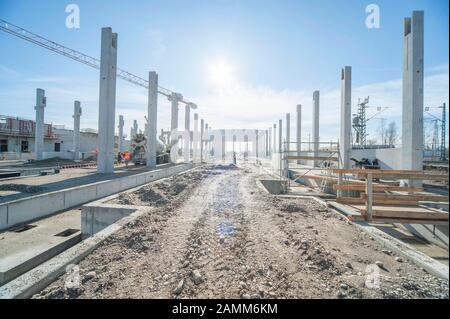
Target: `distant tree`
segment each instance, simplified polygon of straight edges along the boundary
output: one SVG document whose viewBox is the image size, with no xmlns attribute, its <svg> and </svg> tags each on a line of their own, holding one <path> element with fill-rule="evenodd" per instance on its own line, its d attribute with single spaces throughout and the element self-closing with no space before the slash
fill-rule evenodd
<svg viewBox="0 0 450 319">
<path fill-rule="evenodd" d="M 381 119 L 380 124 L 377 130 L 381 140 L 381 145 L 386 145 L 386 121 L 385 119 Z"/>
<path fill-rule="evenodd" d="M 376 145 L 377 143 L 377 139 L 375 138 L 373 139 L 368 139 L 366 142 L 367 145 Z"/>
<path fill-rule="evenodd" d="M 391 146 L 395 145 L 397 141 L 398 137 L 398 134 L 396 125 L 397 124 L 393 121 L 389 123 L 385 133 L 386 140 L 388 145 Z"/>
</svg>

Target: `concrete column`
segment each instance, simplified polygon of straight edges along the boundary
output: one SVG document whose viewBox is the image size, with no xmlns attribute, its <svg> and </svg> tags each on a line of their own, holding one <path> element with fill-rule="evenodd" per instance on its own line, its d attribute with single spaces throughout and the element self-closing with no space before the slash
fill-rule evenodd
<svg viewBox="0 0 450 319">
<path fill-rule="evenodd" d="M 222 148 L 222 160 L 225 161 L 226 157 L 226 145 L 225 130 L 221 130 L 221 134 Z"/>
<path fill-rule="evenodd" d="M 297 121 L 296 136 L 297 148 L 296 146 L 297 152 L 297 156 L 300 156 L 301 154 L 301 105 L 299 105 L 301 104 L 297 105 Z M 298 163 L 300 162 L 299 160 Z"/>
<path fill-rule="evenodd" d="M 73 141 L 74 156 L 74 160 L 79 160 L 80 158 L 79 154 L 80 152 L 80 118 L 82 114 L 82 109 L 79 101 L 74 101 L 74 112 L 73 116 L 74 120 Z"/>
<path fill-rule="evenodd" d="M 286 113 L 286 149 L 289 153 L 290 147 L 290 113 Z"/>
<path fill-rule="evenodd" d="M 100 71 L 99 100 L 98 150 L 97 173 L 112 173 L 114 170 L 114 160 L 115 156 L 114 151 L 115 112 L 116 94 L 117 50 L 118 38 L 116 33 L 112 33 L 112 28 L 102 28 L 101 51 Z"/>
<path fill-rule="evenodd" d="M 193 141 L 192 145 L 193 153 L 193 161 L 196 163 L 198 163 L 198 114 L 196 113 L 194 113 L 194 122 Z"/>
<path fill-rule="evenodd" d="M 38 88 L 36 91 L 36 104 L 35 108 L 36 112 L 35 133 L 35 160 L 43 160 L 44 140 L 44 109 L 46 106 L 46 101 L 45 90 Z"/>
<path fill-rule="evenodd" d="M 273 124 L 273 145 L 272 154 L 277 153 L 278 149 L 277 148 L 277 137 L 276 139 L 277 125 L 275 124 Z"/>
<path fill-rule="evenodd" d="M 424 11 L 413 11 L 411 18 L 405 18 L 404 23 L 403 48 L 403 88 L 402 123 L 402 169 L 413 170 L 423 170 L 423 105 L 424 97 L 423 93 L 424 85 Z M 422 181 L 408 181 L 407 184 L 413 186 L 420 186 Z"/>
<path fill-rule="evenodd" d="M 132 134 L 130 140 L 131 140 L 135 137 L 138 132 L 138 127 L 137 120 L 133 120 Z"/>
<path fill-rule="evenodd" d="M 200 161 L 203 162 L 204 154 L 203 156 L 204 144 L 203 140 L 204 136 L 204 119 L 201 119 L 200 124 Z"/>
<path fill-rule="evenodd" d="M 190 106 L 188 103 L 185 108 L 185 132 L 186 130 L 184 137 L 184 160 L 185 162 L 189 162 L 190 156 Z"/>
<path fill-rule="evenodd" d="M 156 152 L 157 138 L 157 110 L 158 78 L 158 74 L 153 71 L 149 72 L 148 80 L 149 84 L 148 91 L 148 102 L 147 117 L 148 121 L 146 137 L 147 144 L 146 159 L 146 166 L 149 168 L 156 168 L 156 160 L 157 156 Z"/>
<path fill-rule="evenodd" d="M 280 154 L 281 152 L 282 154 L 283 148 L 282 131 L 282 120 L 279 120 L 279 134 L 278 138 L 279 144 L 278 142 L 279 149 L 278 149 Z"/>
<path fill-rule="evenodd" d="M 178 110 L 179 110 L 178 106 L 179 102 L 183 99 L 182 95 L 178 93 L 172 92 L 172 95 L 169 97 L 169 101 L 171 101 L 171 131 L 178 129 Z M 178 140 L 178 136 L 172 136 L 172 133 L 170 141 L 174 141 Z"/>
<path fill-rule="evenodd" d="M 351 66 L 345 66 L 341 72 L 341 104 L 340 127 L 340 140 L 339 138 L 340 155 L 342 162 L 342 168 L 350 168 L 350 159 L 351 137 Z"/>
<path fill-rule="evenodd" d="M 123 115 L 119 115 L 119 123 L 118 127 L 119 131 L 118 142 L 118 150 L 119 152 L 123 152 L 124 150 L 123 144 L 124 145 L 123 139 L 123 134 L 124 120 Z"/>
<path fill-rule="evenodd" d="M 272 127 L 269 128 L 268 144 L 268 155 L 271 156 L 272 154 Z"/>
<path fill-rule="evenodd" d="M 267 128 L 265 131 L 265 144 L 264 148 L 265 148 L 264 152 L 266 159 L 269 155 L 269 131 Z"/>
<path fill-rule="evenodd" d="M 205 160 L 209 159 L 208 158 L 209 139 L 210 138 L 209 133 L 208 123 L 205 123 L 205 130 L 204 134 L 205 140 Z"/>
<path fill-rule="evenodd" d="M 320 92 L 318 91 L 314 91 L 313 94 L 313 121 L 312 125 L 313 137 L 313 146 L 314 156 L 318 156 L 319 150 L 319 118 L 320 108 L 319 110 L 320 104 Z M 314 166 L 316 166 L 316 161 L 314 161 Z"/>
<path fill-rule="evenodd" d="M 258 146 L 259 138 L 259 131 L 257 130 L 255 130 L 255 153 L 256 159 L 258 159 L 259 147 L 258 148 L 259 144 Z"/>
</svg>

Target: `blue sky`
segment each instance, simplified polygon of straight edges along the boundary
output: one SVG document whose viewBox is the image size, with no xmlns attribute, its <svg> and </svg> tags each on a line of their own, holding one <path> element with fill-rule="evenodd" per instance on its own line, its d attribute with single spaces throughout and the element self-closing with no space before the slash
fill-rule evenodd
<svg viewBox="0 0 450 319">
<path fill-rule="evenodd" d="M 0 0 L 0 17 L 52 40 L 95 57 L 100 55 L 100 27 L 111 26 L 119 36 L 118 65 L 122 68 L 143 77 L 151 70 L 159 72 L 160 85 L 182 93 L 186 98 L 199 104 L 199 114 L 217 128 L 237 127 L 266 128 L 289 112 L 294 113 L 296 103 L 304 105 L 304 136 L 310 129 L 310 113 L 313 90 L 320 90 L 322 98 L 321 111 L 321 139 L 332 139 L 338 131 L 339 91 L 339 72 L 345 64 L 353 67 L 353 102 L 370 94 L 373 105 L 390 107 L 383 117 L 398 120 L 401 113 L 402 38 L 403 18 L 411 15 L 412 10 L 425 10 L 425 55 L 426 81 L 425 104 L 435 106 L 448 101 L 448 1 L 429 0 L 363 1 L 358 0 L 278 1 L 223 0 L 213 1 L 42 1 Z M 46 89 L 48 98 L 45 121 L 72 126 L 73 99 L 80 99 L 83 107 L 82 127 L 96 127 L 98 102 L 98 71 L 6 34 L 0 32 L 0 113 L 33 118 L 34 91 L 37 86 Z M 117 101 L 117 114 L 124 114 L 127 131 L 134 117 L 143 125 L 146 103 L 146 91 L 118 80 Z M 81 29 L 65 28 L 66 6 L 70 2 L 80 6 Z M 381 16 L 380 29 L 365 28 L 366 6 L 371 3 L 379 4 Z M 169 110 L 167 100 L 160 98 L 159 127 L 169 127 Z M 228 79 L 217 81 L 217 75 Z M 184 123 L 181 111 L 180 124 Z"/>
</svg>

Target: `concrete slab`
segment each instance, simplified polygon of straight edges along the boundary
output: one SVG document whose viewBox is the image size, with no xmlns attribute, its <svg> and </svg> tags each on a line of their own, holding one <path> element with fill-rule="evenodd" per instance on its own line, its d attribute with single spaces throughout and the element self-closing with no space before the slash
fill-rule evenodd
<svg viewBox="0 0 450 319">
<path fill-rule="evenodd" d="M 65 212 L 56 216 L 53 216 L 35 223 L 0 234 L 0 285 L 2 285 L 31 269 L 77 243 L 81 240 L 80 209 Z"/>
</svg>

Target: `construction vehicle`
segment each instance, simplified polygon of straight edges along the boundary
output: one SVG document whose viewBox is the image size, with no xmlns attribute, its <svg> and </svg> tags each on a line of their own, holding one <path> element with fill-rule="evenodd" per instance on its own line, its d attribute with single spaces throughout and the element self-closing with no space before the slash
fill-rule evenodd
<svg viewBox="0 0 450 319">
<path fill-rule="evenodd" d="M 134 136 L 131 142 L 132 152 L 132 162 L 136 165 L 146 165 L 146 151 L 147 143 L 146 138 L 144 134 L 139 133 Z M 170 157 L 170 152 L 165 144 L 159 139 L 157 139 L 156 151 L 157 155 L 156 160 L 156 164 L 169 163 Z"/>
</svg>

